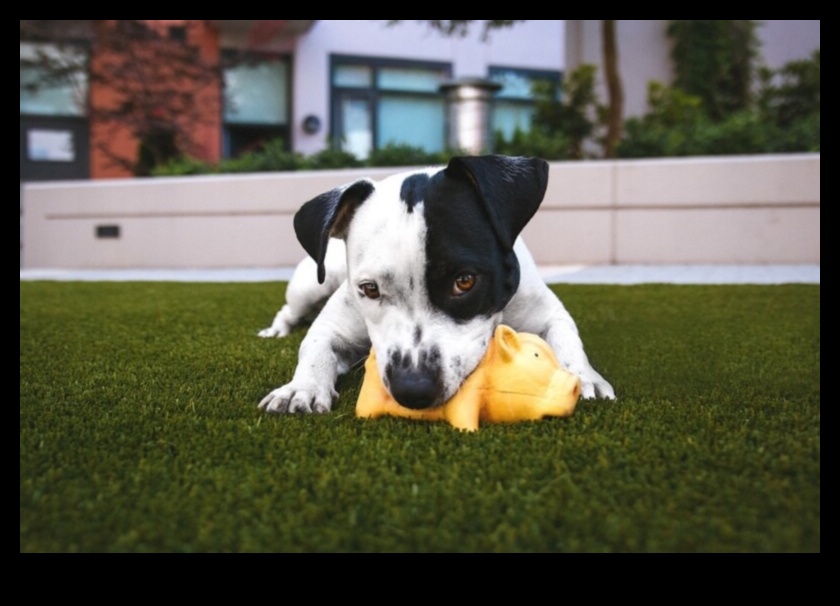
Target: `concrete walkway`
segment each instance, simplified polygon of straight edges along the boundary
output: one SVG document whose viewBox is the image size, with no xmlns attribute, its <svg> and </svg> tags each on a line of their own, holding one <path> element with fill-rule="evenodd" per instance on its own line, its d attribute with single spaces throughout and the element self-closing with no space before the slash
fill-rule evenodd
<svg viewBox="0 0 840 606">
<path fill-rule="evenodd" d="M 541 272 L 547 283 L 592 284 L 631 284 L 654 283 L 696 284 L 764 284 L 805 283 L 820 284 L 820 265 L 621 265 L 577 266 L 551 266 L 541 267 Z M 254 269 L 148 270 L 92 270 L 40 269 L 20 270 L 20 280 L 75 281 L 161 281 L 184 282 L 271 282 L 288 280 L 292 274 L 292 268 Z"/>
</svg>

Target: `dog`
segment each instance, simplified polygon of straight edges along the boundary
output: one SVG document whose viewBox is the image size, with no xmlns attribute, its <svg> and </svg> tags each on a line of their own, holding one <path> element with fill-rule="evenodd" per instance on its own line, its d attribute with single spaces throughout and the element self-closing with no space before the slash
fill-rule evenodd
<svg viewBox="0 0 840 606">
<path fill-rule="evenodd" d="M 550 344 L 562 365 L 581 378 L 581 397 L 615 399 L 613 387 L 590 365 L 575 323 L 565 307 L 539 276 L 536 264 L 519 234 L 543 201 L 548 181 L 548 163 L 541 159 L 492 155 L 455 157 L 446 166 L 397 174 L 377 182 L 361 179 L 325 193 L 304 204 L 293 218 L 297 238 L 310 257 L 298 265 L 288 286 L 285 302 L 270 327 L 258 332 L 261 337 L 281 337 L 319 310 L 300 346 L 298 363 L 291 382 L 268 393 L 258 407 L 272 413 L 324 413 L 330 411 L 338 394 L 335 388 L 337 378 L 363 360 L 374 346 L 381 381 L 398 403 L 413 410 L 438 407 L 451 398 L 483 357 L 496 326 L 503 322 L 516 330 L 538 334 Z"/>
</svg>

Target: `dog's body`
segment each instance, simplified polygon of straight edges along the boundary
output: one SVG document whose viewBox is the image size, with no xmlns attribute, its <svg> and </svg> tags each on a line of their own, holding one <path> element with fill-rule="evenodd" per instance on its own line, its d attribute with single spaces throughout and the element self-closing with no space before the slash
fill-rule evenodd
<svg viewBox="0 0 840 606">
<path fill-rule="evenodd" d="M 301 344 L 298 366 L 291 382 L 269 393 L 259 405 L 270 412 L 325 412 L 331 410 L 337 377 L 366 356 L 373 344 L 384 385 L 401 405 L 417 409 L 439 406 L 450 398 L 480 361 L 496 326 L 503 322 L 519 331 L 540 334 L 552 347 L 561 363 L 582 379 L 582 397 L 614 398 L 613 388 L 590 366 L 573 319 L 543 281 L 519 233 L 537 210 L 547 187 L 548 167 L 543 160 L 486 156 L 453 159 L 447 167 L 395 175 L 377 183 L 364 179 L 326 193 L 305 204 L 294 218 L 297 237 L 312 258 L 300 264 L 287 290 L 287 302 L 261 337 L 282 336 L 326 301 Z"/>
</svg>

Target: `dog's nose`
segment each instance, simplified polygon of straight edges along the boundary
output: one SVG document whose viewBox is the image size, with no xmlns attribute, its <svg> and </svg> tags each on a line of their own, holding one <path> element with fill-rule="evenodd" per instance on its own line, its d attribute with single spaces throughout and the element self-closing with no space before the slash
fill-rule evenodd
<svg viewBox="0 0 840 606">
<path fill-rule="evenodd" d="M 426 409 L 432 407 L 436 404 L 443 391 L 442 384 L 437 373 L 427 369 L 405 368 L 397 368 L 388 373 L 391 394 L 402 406 L 412 409 Z"/>
</svg>

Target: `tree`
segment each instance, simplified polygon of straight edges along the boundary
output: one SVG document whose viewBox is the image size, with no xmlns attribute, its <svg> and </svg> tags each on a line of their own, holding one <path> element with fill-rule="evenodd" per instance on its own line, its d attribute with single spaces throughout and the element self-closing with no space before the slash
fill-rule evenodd
<svg viewBox="0 0 840 606">
<path fill-rule="evenodd" d="M 616 20 L 602 20 L 602 37 L 603 57 L 608 96 L 608 101 L 606 113 L 606 123 L 607 131 L 604 143 L 604 155 L 608 158 L 614 158 L 616 148 L 622 137 L 623 112 L 624 98 L 623 89 L 619 72 L 619 62 L 618 47 L 616 37 Z"/>
</svg>

